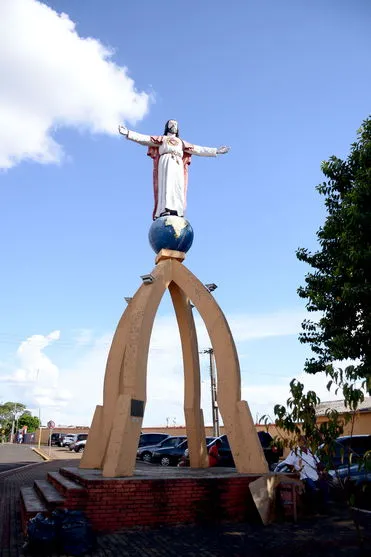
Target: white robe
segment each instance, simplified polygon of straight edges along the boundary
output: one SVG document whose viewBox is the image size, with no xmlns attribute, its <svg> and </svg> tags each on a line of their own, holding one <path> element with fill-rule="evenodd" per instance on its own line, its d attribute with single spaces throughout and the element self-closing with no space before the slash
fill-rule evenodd
<svg viewBox="0 0 371 557">
<path fill-rule="evenodd" d="M 155 146 L 159 148 L 158 179 L 158 198 L 155 213 L 155 218 L 159 217 L 162 213 L 168 210 L 177 212 L 178 216 L 184 216 L 184 210 L 186 205 L 184 175 L 183 154 L 183 141 L 174 135 L 169 135 L 163 136 L 163 140 L 160 145 L 151 141 L 151 136 L 140 134 L 136 132 L 129 131 L 127 138 L 143 145 L 150 146 Z M 213 148 L 198 146 L 192 144 L 192 149 L 188 152 L 192 155 L 214 157 L 217 155 L 217 149 Z"/>
</svg>

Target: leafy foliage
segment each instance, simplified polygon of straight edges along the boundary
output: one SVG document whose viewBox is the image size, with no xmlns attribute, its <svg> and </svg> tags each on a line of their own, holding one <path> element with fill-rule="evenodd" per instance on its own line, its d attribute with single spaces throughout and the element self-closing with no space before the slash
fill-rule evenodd
<svg viewBox="0 0 371 557">
<path fill-rule="evenodd" d="M 317 323 L 306 319 L 302 325 L 303 331 L 299 338 L 302 343 L 309 343 L 315 356 L 307 359 L 304 370 L 310 373 L 324 372 L 332 379 L 335 372 L 333 365 L 335 361 L 351 360 L 356 362 L 351 373 L 351 381 L 360 378 L 371 393 L 371 118 L 367 118 L 358 132 L 356 143 L 352 144 L 350 153 L 345 161 L 333 156 L 322 164 L 322 171 L 328 180 L 316 187 L 319 193 L 325 196 L 325 205 L 328 213 L 324 225 L 316 232 L 320 248 L 315 254 L 304 248 L 297 249 L 297 258 L 309 264 L 314 270 L 305 276 L 306 285 L 298 289 L 299 296 L 308 300 L 307 308 L 310 312 L 319 311 L 321 316 Z"/>
<path fill-rule="evenodd" d="M 0 406 L 0 429 L 6 436 L 10 433 L 13 421 L 17 423 L 19 429 L 26 425 L 28 428 L 28 432 L 34 432 L 40 425 L 39 419 L 31 414 L 26 408 L 24 404 L 17 402 L 6 402 Z"/>
<path fill-rule="evenodd" d="M 304 392 L 304 385 L 295 379 L 290 382 L 290 396 L 287 401 L 287 406 L 275 405 L 274 412 L 276 417 L 275 424 L 284 434 L 281 438 L 273 441 L 291 449 L 297 446 L 302 435 L 306 437 L 310 449 L 315 453 L 320 445 L 324 445 L 324 453 L 330 456 L 333 451 L 335 439 L 344 433 L 344 426 L 354 419 L 359 403 L 363 401 L 364 397 L 363 391 L 352 386 L 350 388 L 344 378 L 348 369 L 335 371 L 335 379 L 328 383 L 328 389 L 335 384 L 339 388 L 348 393 L 348 400 L 344 401 L 350 412 L 340 415 L 336 409 L 327 409 L 325 414 L 326 420 L 319 422 L 316 416 L 316 408 L 320 403 L 320 399 L 314 391 Z M 331 462 L 326 462 L 326 466 L 330 466 Z"/>
<path fill-rule="evenodd" d="M 7 402 L 0 405 L 0 427 L 7 435 L 10 431 L 12 422 L 18 417 L 20 413 L 24 412 L 26 410 L 26 406 L 18 402 Z"/>
<path fill-rule="evenodd" d="M 344 498 L 350 506 L 355 503 L 363 500 L 361 491 L 352 482 L 350 476 L 350 467 L 352 463 L 352 454 L 348 454 L 344 466 L 345 474 L 339 475 L 339 471 L 334 463 L 334 456 L 339 453 L 339 446 L 336 442 L 337 438 L 343 434 L 346 425 L 350 423 L 350 432 L 352 436 L 354 423 L 359 405 L 364 399 L 364 394 L 362 390 L 349 383 L 348 378 L 354 374 L 353 366 L 344 370 L 340 369 L 334 371 L 333 378 L 327 385 L 328 389 L 334 386 L 345 394 L 345 405 L 349 411 L 341 414 L 333 409 L 326 409 L 325 420 L 318 421 L 316 414 L 316 409 L 320 402 L 319 396 L 313 391 L 304 392 L 304 385 L 295 379 L 290 382 L 290 396 L 285 405 L 276 405 L 274 409 L 276 426 L 280 432 L 279 436 L 274 438 L 273 443 L 279 446 L 296 450 L 300 444 L 300 439 L 305 435 L 307 448 L 320 457 L 323 475 L 329 477 L 326 472 L 333 470 L 338 480 L 338 485 L 342 489 Z M 356 462 L 360 468 L 364 467 L 367 471 L 371 470 L 371 450 L 361 457 Z M 346 456 L 343 449 L 342 459 Z"/>
<path fill-rule="evenodd" d="M 23 426 L 27 426 L 27 432 L 30 433 L 35 432 L 40 426 L 40 421 L 38 417 L 34 416 L 32 416 L 30 412 L 26 411 L 19 417 L 18 422 L 18 427 L 19 429 L 23 427 Z"/>
</svg>

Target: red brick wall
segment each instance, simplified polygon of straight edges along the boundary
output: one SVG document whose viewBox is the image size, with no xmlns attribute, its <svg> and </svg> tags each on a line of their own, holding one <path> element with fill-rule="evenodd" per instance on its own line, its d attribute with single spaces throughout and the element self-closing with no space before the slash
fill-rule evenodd
<svg viewBox="0 0 371 557">
<path fill-rule="evenodd" d="M 247 476 L 195 478 L 137 480 L 131 479 L 109 480 L 85 480 L 80 477 L 78 482 L 88 490 L 84 510 L 96 531 L 114 531 L 135 526 L 155 526 L 182 523 L 198 523 L 228 521 L 234 522 L 260 520 L 249 490 L 249 483 L 260 476 Z"/>
</svg>

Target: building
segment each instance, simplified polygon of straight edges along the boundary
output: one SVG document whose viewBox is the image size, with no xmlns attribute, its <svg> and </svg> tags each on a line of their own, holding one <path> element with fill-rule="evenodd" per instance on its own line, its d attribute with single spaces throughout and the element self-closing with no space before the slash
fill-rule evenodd
<svg viewBox="0 0 371 557">
<path fill-rule="evenodd" d="M 344 434 L 371 434 L 371 397 L 366 397 L 359 407 L 353 420 L 345 426 Z M 350 411 L 345 406 L 343 399 L 335 401 L 326 401 L 319 404 L 316 412 L 318 424 L 327 421 L 326 414 L 326 410 L 337 410 L 340 416 L 345 414 Z M 143 427 L 142 432 L 145 433 L 157 432 L 175 436 L 186 435 L 186 430 L 185 426 L 158 426 L 156 427 Z M 80 433 L 88 433 L 90 428 L 86 426 L 59 426 L 51 431 L 56 432 L 71 434 Z M 284 438 L 288 437 L 288 434 L 279 430 L 274 424 L 256 424 L 257 431 L 268 430 L 273 437 Z M 41 437 L 41 444 L 47 444 L 49 435 L 49 430 L 43 426 Z M 213 426 L 205 426 L 205 432 L 206 436 L 213 436 Z M 40 429 L 35 434 L 35 443 L 38 443 Z M 220 429 L 221 436 L 225 433 L 223 424 Z M 288 449 L 286 449 L 285 454 L 287 453 Z"/>
<path fill-rule="evenodd" d="M 364 401 L 359 406 L 354 416 L 354 420 L 345 425 L 344 434 L 352 434 L 356 435 L 363 434 L 371 434 L 371 397 L 365 397 Z M 345 407 L 344 400 L 338 400 L 336 401 L 326 401 L 319 404 L 316 411 L 317 423 L 322 423 L 327 421 L 326 414 L 327 410 L 336 410 L 341 417 L 350 412 L 349 408 Z"/>
</svg>

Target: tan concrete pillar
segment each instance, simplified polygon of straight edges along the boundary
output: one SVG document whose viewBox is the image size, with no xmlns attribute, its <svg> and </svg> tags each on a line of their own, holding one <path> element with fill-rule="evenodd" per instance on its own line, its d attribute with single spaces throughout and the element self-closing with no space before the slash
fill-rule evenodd
<svg viewBox="0 0 371 557">
<path fill-rule="evenodd" d="M 125 351 L 120 371 L 119 391 L 120 396 L 113 408 L 110 408 L 110 416 L 114 410 L 111 433 L 104 462 L 103 473 L 104 477 L 123 475 L 128 476 L 132 475 L 135 467 L 136 455 L 146 400 L 146 389 L 147 367 L 149 346 L 155 315 L 162 297 L 171 280 L 171 260 L 166 260 L 159 263 L 152 272 L 154 279 L 153 283 L 141 287 L 128 306 L 129 312 L 129 317 L 125 331 Z M 113 401 L 114 397 L 110 383 L 107 376 L 104 405 L 109 400 Z M 142 406 L 142 415 L 136 415 L 133 411 L 133 406 Z M 116 378 L 117 374 L 116 370 L 112 370 L 112 374 Z M 117 419 L 121 421 L 117 425 Z"/>
<path fill-rule="evenodd" d="M 202 411 L 200 407 L 201 401 L 201 387 L 199 358 L 197 336 L 192 310 L 188 299 L 176 284 L 173 282 L 168 286 L 174 306 L 181 339 L 184 371 L 184 407 L 190 462 L 191 468 L 204 468 L 208 466 L 208 462 Z"/>
</svg>

